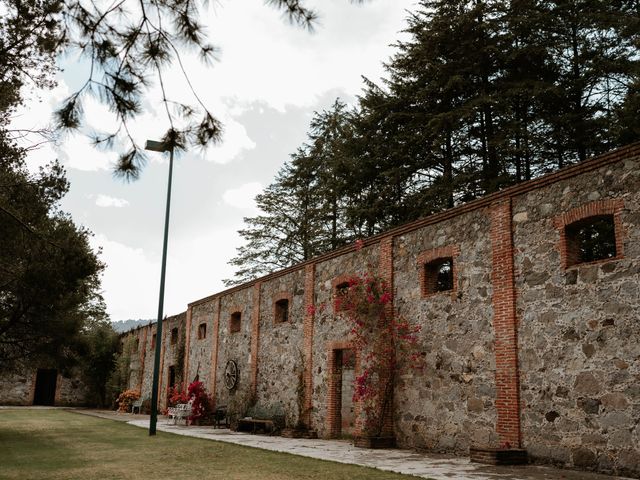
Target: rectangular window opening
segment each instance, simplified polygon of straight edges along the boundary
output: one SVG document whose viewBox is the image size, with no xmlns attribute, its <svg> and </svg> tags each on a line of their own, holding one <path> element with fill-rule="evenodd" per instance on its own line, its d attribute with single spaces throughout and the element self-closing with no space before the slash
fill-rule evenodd
<svg viewBox="0 0 640 480">
<path fill-rule="evenodd" d="M 289 299 L 281 299 L 275 302 L 275 323 L 284 323 L 288 322 L 289 318 Z"/>
<path fill-rule="evenodd" d="M 334 304 L 334 311 L 337 312 L 344 311 L 346 308 L 346 303 L 345 305 L 346 298 L 349 288 L 349 282 L 345 281 L 336 285 L 334 295 L 335 295 Z"/>
<path fill-rule="evenodd" d="M 600 215 L 586 218 L 565 226 L 566 245 L 567 253 L 567 266 L 607 259 L 616 257 L 617 253 L 616 246 L 616 240 L 614 219 L 613 215 Z"/>
<path fill-rule="evenodd" d="M 453 263 L 453 257 L 447 257 L 445 258 L 440 258 L 427 263 L 424 266 L 424 273 L 425 277 L 424 288 L 424 294 L 427 295 L 441 292 L 445 292 L 454 290 Z"/>
<path fill-rule="evenodd" d="M 201 323 L 198 328 L 198 338 L 199 340 L 207 338 L 206 337 L 206 327 L 207 327 L 206 323 Z"/>
<path fill-rule="evenodd" d="M 235 333 L 240 332 L 241 328 L 241 312 L 235 312 L 233 313 L 232 313 L 230 318 L 229 329 L 230 333 Z"/>
</svg>

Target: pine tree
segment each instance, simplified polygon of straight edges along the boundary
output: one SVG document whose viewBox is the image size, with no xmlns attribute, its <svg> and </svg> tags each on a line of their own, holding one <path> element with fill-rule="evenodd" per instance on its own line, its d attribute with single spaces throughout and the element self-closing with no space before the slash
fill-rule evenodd
<svg viewBox="0 0 640 480">
<path fill-rule="evenodd" d="M 417 11 L 408 17 L 408 40 L 396 44 L 397 51 L 386 66 L 388 78 L 378 85 L 367 79 L 356 109 L 346 115 L 338 115 L 339 134 L 327 129 L 332 116 L 315 117 L 309 144 L 292 164 L 289 191 L 295 191 L 298 181 L 313 187 L 317 208 L 333 227 L 331 241 L 325 242 L 327 228 L 312 222 L 319 253 L 354 238 L 373 235 L 394 226 L 470 200 L 640 138 L 640 59 L 637 54 L 640 43 L 640 12 L 637 2 L 592 0 L 421 0 Z M 296 168 L 306 175 L 295 176 Z"/>
<path fill-rule="evenodd" d="M 352 238 L 346 229 L 343 196 L 350 179 L 344 175 L 346 165 L 341 146 L 345 135 L 344 128 L 349 117 L 345 104 L 337 99 L 331 109 L 317 113 L 313 117 L 308 135 L 309 143 L 303 144 L 279 172 L 274 181 L 264 192 L 256 197 L 257 206 L 263 213 L 257 216 L 244 219 L 247 227 L 239 231 L 246 243 L 238 249 L 238 254 L 229 263 L 238 268 L 234 279 L 225 281 L 226 286 L 240 283 L 311 258 L 325 252 L 339 247 Z"/>
<path fill-rule="evenodd" d="M 544 2 L 545 22 L 544 28 L 556 75 L 554 91 L 547 98 L 544 120 L 550 125 L 549 149 L 553 151 L 557 167 L 585 159 L 589 156 L 615 147 L 616 113 L 625 102 L 630 86 L 638 72 L 637 42 L 638 32 L 632 32 L 632 26 L 638 27 L 638 7 L 632 2 L 602 0 L 559 0 Z"/>
</svg>

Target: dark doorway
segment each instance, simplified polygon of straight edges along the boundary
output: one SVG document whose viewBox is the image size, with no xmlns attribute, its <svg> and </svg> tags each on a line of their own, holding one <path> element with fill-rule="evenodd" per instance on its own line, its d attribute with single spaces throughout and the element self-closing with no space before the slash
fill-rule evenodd
<svg viewBox="0 0 640 480">
<path fill-rule="evenodd" d="M 330 373 L 329 384 L 330 434 L 333 438 L 353 435 L 354 430 L 355 416 L 353 399 L 355 374 L 355 356 L 352 349 L 336 349 L 332 351 L 330 361 Z"/>
<path fill-rule="evenodd" d="M 168 375 L 168 386 L 171 390 L 175 385 L 176 379 L 175 367 L 173 366 L 169 366 Z"/>
<path fill-rule="evenodd" d="M 58 372 L 54 369 L 38 369 L 36 377 L 36 381 L 33 405 L 40 405 L 53 406 L 55 402 L 55 396 Z"/>
</svg>

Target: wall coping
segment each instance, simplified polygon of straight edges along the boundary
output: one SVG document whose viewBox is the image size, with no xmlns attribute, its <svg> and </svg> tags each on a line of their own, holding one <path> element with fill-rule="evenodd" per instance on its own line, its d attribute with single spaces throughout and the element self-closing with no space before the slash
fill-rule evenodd
<svg viewBox="0 0 640 480">
<path fill-rule="evenodd" d="M 483 208 L 503 199 L 515 197 L 560 181 L 565 180 L 632 157 L 640 155 L 640 142 L 636 142 L 588 159 L 535 179 L 525 181 L 469 202 L 396 227 L 368 238 L 362 239 L 361 247 L 366 247 L 374 245 L 386 238 L 399 236 L 417 230 L 426 226 L 431 225 Z M 238 285 L 189 303 L 187 307 L 193 307 L 253 286 L 259 282 L 265 282 L 301 270 L 307 265 L 327 261 L 355 251 L 356 247 L 353 243 L 297 264 L 245 283 Z"/>
</svg>

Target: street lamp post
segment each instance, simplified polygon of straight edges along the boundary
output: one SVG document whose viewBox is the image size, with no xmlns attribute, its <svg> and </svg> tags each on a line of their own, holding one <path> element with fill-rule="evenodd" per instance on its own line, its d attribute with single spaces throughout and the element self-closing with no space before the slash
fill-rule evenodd
<svg viewBox="0 0 640 480">
<path fill-rule="evenodd" d="M 154 436 L 156 432 L 158 401 L 159 368 L 162 337 L 162 324 L 165 282 L 167 249 L 170 209 L 172 179 L 173 159 L 174 153 L 172 147 L 168 147 L 164 142 L 146 140 L 145 149 L 150 151 L 163 152 L 169 151 L 170 155 L 165 220 L 160 286 L 157 322 L 156 341 L 154 356 L 154 362 L 151 405 L 151 411 L 149 431 L 149 436 Z"/>
</svg>

